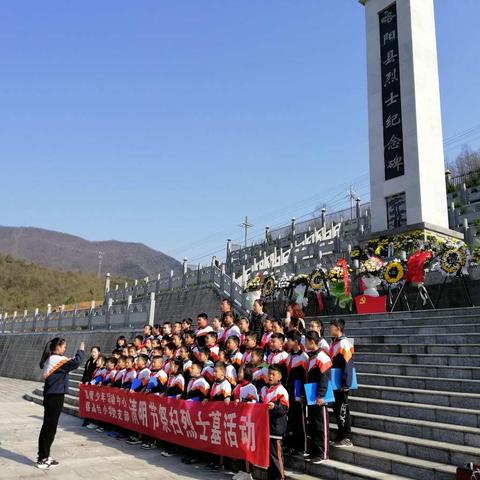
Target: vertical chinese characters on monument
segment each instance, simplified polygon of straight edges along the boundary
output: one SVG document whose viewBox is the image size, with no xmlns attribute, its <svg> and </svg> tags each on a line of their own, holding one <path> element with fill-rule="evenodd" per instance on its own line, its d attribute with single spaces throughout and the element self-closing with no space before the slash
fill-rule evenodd
<svg viewBox="0 0 480 480">
<path fill-rule="evenodd" d="M 384 154 L 385 174 L 385 181 L 404 175 L 404 158 L 403 137 L 400 84 L 400 69 L 396 3 L 379 13 L 381 74 L 382 92 Z"/>
</svg>

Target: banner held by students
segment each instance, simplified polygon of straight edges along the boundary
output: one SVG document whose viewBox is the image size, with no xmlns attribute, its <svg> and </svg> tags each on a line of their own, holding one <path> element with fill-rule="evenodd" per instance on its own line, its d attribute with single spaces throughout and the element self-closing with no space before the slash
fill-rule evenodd
<svg viewBox="0 0 480 480">
<path fill-rule="evenodd" d="M 153 394 L 133 393 L 115 388 L 80 385 L 79 416 L 121 426 L 126 429 L 186 447 L 218 455 L 246 460 L 260 467 L 269 468 L 269 427 L 268 410 L 265 404 L 242 403 L 238 404 L 218 402 L 201 403 L 162 397 Z"/>
</svg>

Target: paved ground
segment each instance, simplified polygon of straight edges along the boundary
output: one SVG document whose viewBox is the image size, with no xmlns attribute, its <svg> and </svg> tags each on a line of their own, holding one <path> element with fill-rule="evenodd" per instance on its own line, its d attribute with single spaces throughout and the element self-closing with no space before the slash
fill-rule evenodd
<svg viewBox="0 0 480 480">
<path fill-rule="evenodd" d="M 66 414 L 62 414 L 52 452 L 52 456 L 62 462 L 60 466 L 48 472 L 36 469 L 33 465 L 36 459 L 37 441 L 43 417 L 43 407 L 22 399 L 22 395 L 33 390 L 38 384 L 33 382 L 0 377 L 0 479 L 62 478 L 62 480 L 86 479 L 93 480 L 159 479 L 178 480 L 182 479 L 221 480 L 230 478 L 221 473 L 207 471 L 204 466 L 185 466 L 178 457 L 165 458 L 161 456 L 159 450 L 145 451 L 138 446 L 128 446 L 124 441 L 111 439 L 104 434 L 82 428 L 80 419 Z"/>
</svg>

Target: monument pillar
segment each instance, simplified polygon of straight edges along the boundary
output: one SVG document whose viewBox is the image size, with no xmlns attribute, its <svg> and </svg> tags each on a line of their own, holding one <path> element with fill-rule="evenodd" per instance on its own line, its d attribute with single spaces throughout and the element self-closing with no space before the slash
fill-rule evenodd
<svg viewBox="0 0 480 480">
<path fill-rule="evenodd" d="M 366 19 L 369 139 L 371 210 L 371 229 L 373 233 L 400 231 L 420 228 L 458 237 L 458 233 L 449 230 L 446 194 L 443 144 L 433 0 L 359 0 L 364 5 Z"/>
</svg>

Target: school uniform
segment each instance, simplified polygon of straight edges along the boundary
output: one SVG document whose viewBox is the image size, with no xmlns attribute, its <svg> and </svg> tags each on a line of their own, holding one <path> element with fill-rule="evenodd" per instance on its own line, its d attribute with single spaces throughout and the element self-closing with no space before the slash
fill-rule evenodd
<svg viewBox="0 0 480 480">
<path fill-rule="evenodd" d="M 103 386 L 111 386 L 112 382 L 113 383 L 117 373 L 117 370 L 115 369 L 108 370 L 108 368 L 105 376 L 101 383 L 102 383 Z"/>
<path fill-rule="evenodd" d="M 208 397 L 210 386 L 208 382 L 202 376 L 197 378 L 191 378 L 187 385 L 186 395 L 186 399 L 190 399 L 197 398 L 201 401 Z"/>
<path fill-rule="evenodd" d="M 196 338 L 196 342 L 199 347 L 205 347 L 205 335 L 208 333 L 213 331 L 212 327 L 208 325 L 205 328 L 199 329 L 195 332 Z"/>
<path fill-rule="evenodd" d="M 270 339 L 273 333 L 273 331 L 269 331 L 271 332 L 264 332 L 261 338 L 260 347 L 263 349 L 267 349 L 270 341 Z"/>
<path fill-rule="evenodd" d="M 166 391 L 166 396 L 170 397 L 184 394 L 183 393 L 185 388 L 185 382 L 184 378 L 182 374 L 178 374 L 174 375 L 171 374 L 168 379 Z"/>
<path fill-rule="evenodd" d="M 239 327 L 236 325 L 232 325 L 224 330 L 224 333 L 222 337 L 222 342 L 226 342 L 230 336 L 235 336 L 239 338 L 240 340 L 241 335 Z"/>
<path fill-rule="evenodd" d="M 242 364 L 243 356 L 241 352 L 237 349 L 237 350 L 227 353 L 227 356 L 228 360 L 238 373 L 238 370 Z"/>
<path fill-rule="evenodd" d="M 262 391 L 263 387 L 267 385 L 268 381 L 268 368 L 266 365 L 262 364 L 262 365 L 253 368 L 253 378 L 252 382 L 256 388 L 259 393 Z"/>
<path fill-rule="evenodd" d="M 326 404 L 320 405 L 308 405 L 308 426 L 310 441 L 309 452 L 312 458 L 317 457 L 325 460 L 329 458 L 329 421 L 327 408 Z M 331 358 L 322 350 L 318 350 L 309 354 L 306 377 L 306 383 L 316 383 L 316 395 L 317 399 L 325 396 L 330 378 L 330 369 L 332 366 Z"/>
<path fill-rule="evenodd" d="M 134 367 L 126 369 L 126 370 L 122 380 L 121 388 L 126 390 L 130 390 L 133 380 L 137 377 L 137 373 Z"/>
<path fill-rule="evenodd" d="M 217 345 L 212 345 L 214 346 L 207 347 L 209 351 L 209 358 L 212 362 L 216 363 L 218 361 L 219 357 L 219 353 L 220 347 Z"/>
<path fill-rule="evenodd" d="M 232 389 L 231 385 L 227 379 L 224 379 L 220 381 L 214 381 L 210 388 L 209 397 L 210 401 L 223 401 L 228 398 L 230 398 L 232 393 Z"/>
<path fill-rule="evenodd" d="M 146 367 L 139 371 L 136 378 L 140 380 L 141 384 L 137 387 L 135 389 L 131 389 L 131 391 L 140 392 L 146 389 L 148 382 L 150 378 L 150 370 Z"/>
<path fill-rule="evenodd" d="M 203 366 L 201 373 L 201 376 L 207 380 L 210 384 L 214 382 L 213 373 L 214 366 L 211 361 L 207 361 Z"/>
<path fill-rule="evenodd" d="M 286 386 L 287 375 L 288 371 L 287 370 L 287 365 L 288 353 L 282 349 L 278 351 L 271 351 L 267 357 L 267 362 L 269 366 L 273 365 L 277 365 L 281 368 L 282 374 L 282 384 Z"/>
<path fill-rule="evenodd" d="M 354 363 L 353 360 L 354 347 L 350 340 L 345 335 L 333 340 L 331 347 L 330 354 L 333 368 L 338 368 L 342 370 L 341 381 L 343 387 L 350 388 L 352 384 Z M 335 402 L 333 408 L 337 421 L 338 426 L 337 441 L 345 439 L 351 439 L 351 422 L 350 411 L 348 401 L 348 391 L 334 390 Z"/>
<path fill-rule="evenodd" d="M 107 374 L 107 369 L 102 367 L 103 368 L 97 368 L 94 373 L 91 381 L 91 385 L 101 385 Z"/>
<path fill-rule="evenodd" d="M 276 385 L 263 387 L 261 395 L 262 402 L 266 404 L 270 403 L 274 403 L 274 408 L 269 411 L 270 447 L 270 458 L 268 470 L 268 480 L 284 480 L 285 476 L 284 471 L 284 464 L 282 450 L 282 439 L 287 430 L 287 418 L 289 406 L 289 396 L 287 391 L 280 382 Z"/>
<path fill-rule="evenodd" d="M 126 371 L 126 367 L 122 369 L 117 371 L 114 379 L 111 385 L 114 388 L 121 388 L 122 384 L 123 377 Z"/>
<path fill-rule="evenodd" d="M 150 393 L 159 394 L 164 392 L 168 381 L 168 377 L 166 373 L 161 369 L 157 370 L 151 370 L 150 373 L 150 379 L 155 378 L 157 379 L 157 384 L 148 390 Z"/>
<path fill-rule="evenodd" d="M 237 384 L 237 372 L 236 368 L 232 365 L 228 364 L 230 365 L 226 365 L 225 370 L 225 377 L 232 386 L 234 388 Z"/>
<path fill-rule="evenodd" d="M 296 397 L 295 386 L 298 381 L 300 384 L 300 394 L 304 396 L 304 386 L 306 378 L 306 372 L 309 359 L 308 355 L 300 349 L 289 353 L 287 360 L 287 375 L 286 388 L 289 394 L 289 407 L 287 437 L 287 445 L 293 450 L 304 452 L 306 451 L 305 409 L 303 404 Z"/>
<path fill-rule="evenodd" d="M 253 349 L 248 349 L 243 353 L 242 360 L 242 364 L 248 366 L 252 361 L 252 353 Z"/>
<path fill-rule="evenodd" d="M 258 393 L 256 387 L 250 381 L 244 380 L 235 387 L 232 394 L 233 399 L 245 403 L 258 403 L 259 399 Z"/>
</svg>

